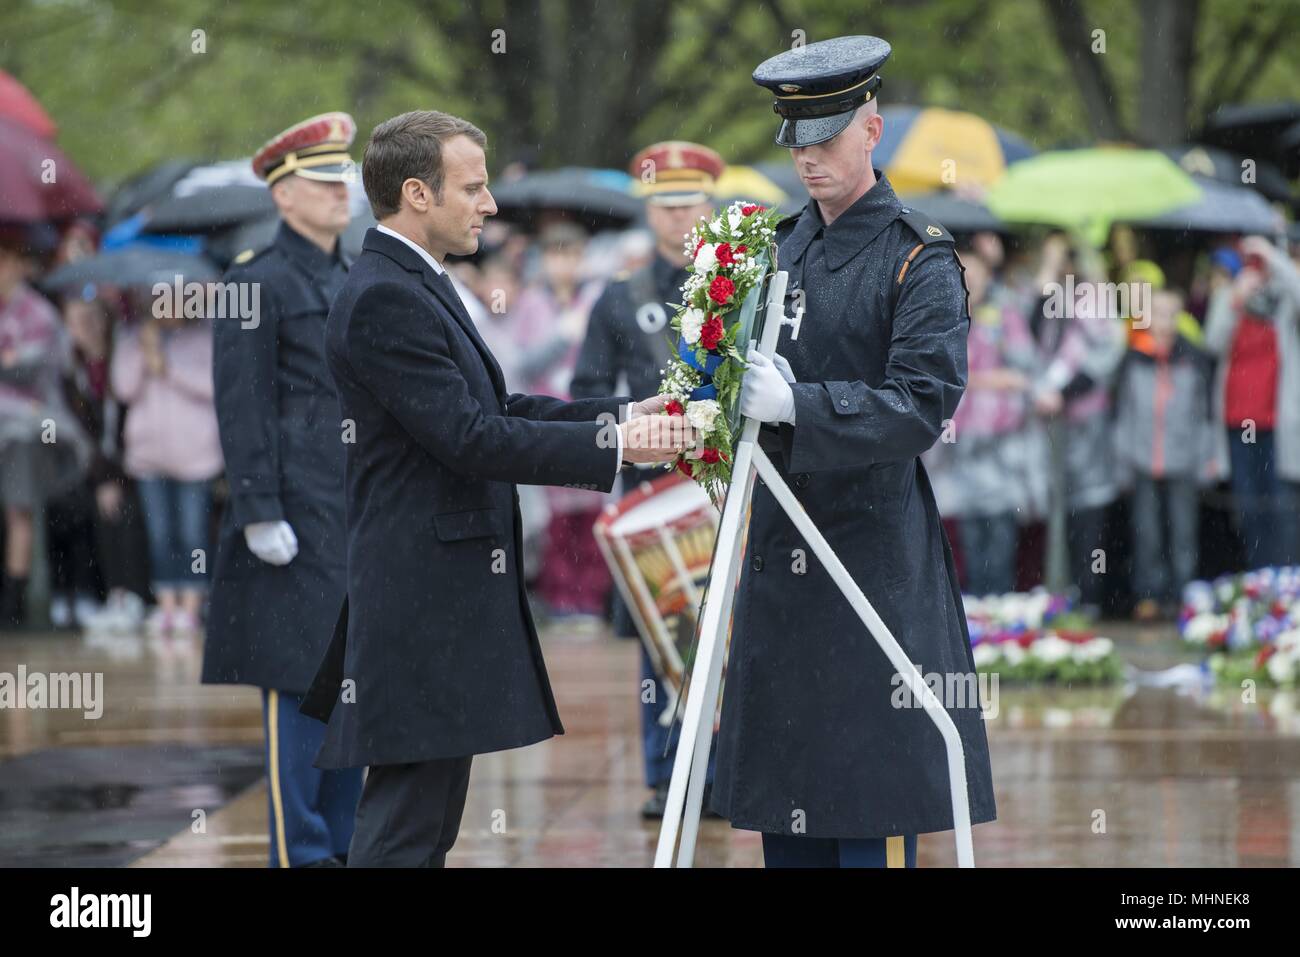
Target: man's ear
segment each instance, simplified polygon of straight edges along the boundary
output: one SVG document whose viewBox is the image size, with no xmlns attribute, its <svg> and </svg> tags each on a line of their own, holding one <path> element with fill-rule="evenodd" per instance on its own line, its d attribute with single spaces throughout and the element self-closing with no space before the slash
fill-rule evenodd
<svg viewBox="0 0 1300 957">
<path fill-rule="evenodd" d="M 283 216 L 292 205 L 292 196 L 293 188 L 292 181 L 296 178 L 291 174 L 281 178 L 270 187 L 270 193 L 279 213 Z"/>
<path fill-rule="evenodd" d="M 867 151 L 872 152 L 879 144 L 883 136 L 884 118 L 878 113 L 870 113 L 867 118 L 866 122 L 867 130 Z"/>
<path fill-rule="evenodd" d="M 427 212 L 434 203 L 434 198 L 431 188 L 423 181 L 414 177 L 409 177 L 402 183 L 401 195 L 410 206 L 417 212 L 422 214 Z"/>
</svg>

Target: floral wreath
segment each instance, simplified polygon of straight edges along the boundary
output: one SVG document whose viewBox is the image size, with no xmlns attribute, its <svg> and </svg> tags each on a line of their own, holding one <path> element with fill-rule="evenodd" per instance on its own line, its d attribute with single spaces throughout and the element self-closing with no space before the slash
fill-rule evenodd
<svg viewBox="0 0 1300 957">
<path fill-rule="evenodd" d="M 676 351 L 670 358 L 659 391 L 670 397 L 664 413 L 684 416 L 704 440 L 700 458 L 677 458 L 674 467 L 703 486 L 716 506 L 730 482 L 733 441 L 728 415 L 738 402 L 740 383 L 746 364 L 736 344 L 742 305 L 774 259 L 775 227 L 781 214 L 762 205 L 736 202 L 710 220 L 702 218 L 686 239 L 684 250 L 692 259 L 682 288 L 683 304 L 674 304 L 673 328 L 679 335 Z"/>
</svg>

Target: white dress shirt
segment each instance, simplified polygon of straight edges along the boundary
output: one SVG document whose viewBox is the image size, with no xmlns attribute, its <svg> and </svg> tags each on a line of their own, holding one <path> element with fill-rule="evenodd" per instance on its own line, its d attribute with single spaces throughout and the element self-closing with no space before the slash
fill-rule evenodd
<svg viewBox="0 0 1300 957">
<path fill-rule="evenodd" d="M 424 248 L 406 236 L 382 224 L 377 224 L 375 228 L 380 232 L 396 239 L 402 242 L 414 250 L 427 263 L 432 267 L 437 275 L 446 272 L 441 264 Z"/>
<path fill-rule="evenodd" d="M 442 274 L 446 272 L 441 264 L 423 247 L 404 235 L 382 224 L 377 224 L 375 228 L 379 232 L 397 239 L 411 248 L 438 274 Z M 617 432 L 618 443 L 615 478 L 622 466 L 624 441 L 622 432 L 620 428 Z M 454 282 L 448 273 L 448 281 Z"/>
</svg>

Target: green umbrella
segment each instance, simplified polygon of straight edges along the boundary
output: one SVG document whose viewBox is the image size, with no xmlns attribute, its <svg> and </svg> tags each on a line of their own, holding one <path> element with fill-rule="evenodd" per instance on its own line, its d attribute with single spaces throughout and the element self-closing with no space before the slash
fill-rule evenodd
<svg viewBox="0 0 1300 957">
<path fill-rule="evenodd" d="M 1149 219 L 1201 199 L 1201 191 L 1192 178 L 1160 151 L 1119 148 L 1095 148 L 1042 153 L 1009 166 L 1005 175 L 989 190 L 985 200 L 992 211 L 1005 221 L 1054 225 L 1083 232 L 1096 246 L 1104 242 L 1112 222 Z"/>
</svg>

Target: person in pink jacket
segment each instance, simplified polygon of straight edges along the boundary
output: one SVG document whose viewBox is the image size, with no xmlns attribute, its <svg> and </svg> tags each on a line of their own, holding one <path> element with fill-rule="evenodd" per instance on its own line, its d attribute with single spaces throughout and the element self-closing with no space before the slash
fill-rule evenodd
<svg viewBox="0 0 1300 957">
<path fill-rule="evenodd" d="M 223 463 L 213 399 L 211 326 L 205 321 L 150 317 L 121 333 L 112 358 L 111 381 L 114 394 L 127 409 L 124 434 L 124 470 L 136 480 L 149 539 L 153 586 L 158 606 L 149 623 L 151 634 L 196 635 L 206 586 L 212 480 L 223 471 Z"/>
</svg>

